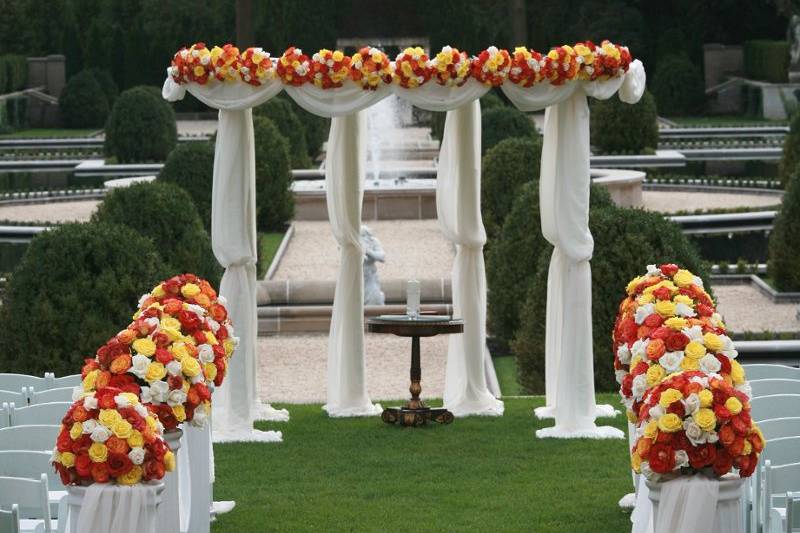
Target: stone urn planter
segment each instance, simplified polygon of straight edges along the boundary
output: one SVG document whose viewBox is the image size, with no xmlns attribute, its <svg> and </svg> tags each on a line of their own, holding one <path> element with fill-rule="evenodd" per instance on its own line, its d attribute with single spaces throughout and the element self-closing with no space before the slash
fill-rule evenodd
<svg viewBox="0 0 800 533">
<path fill-rule="evenodd" d="M 182 515 L 180 488 L 180 480 L 182 475 L 178 458 L 179 449 L 181 448 L 181 440 L 184 432 L 180 429 L 166 430 L 163 434 L 163 438 L 175 455 L 176 459 L 176 466 L 174 471 L 166 473 L 163 480 L 165 485 L 162 505 L 159 509 L 158 515 L 159 533 L 178 533 L 183 530 L 181 527 L 181 513 Z"/>
</svg>

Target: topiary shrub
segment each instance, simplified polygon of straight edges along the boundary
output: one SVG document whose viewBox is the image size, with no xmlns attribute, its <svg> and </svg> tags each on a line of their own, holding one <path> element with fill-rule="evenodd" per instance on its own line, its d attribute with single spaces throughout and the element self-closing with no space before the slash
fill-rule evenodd
<svg viewBox="0 0 800 533">
<path fill-rule="evenodd" d="M 68 224 L 40 234 L 32 240 L 23 258 L 11 276 L 0 312 L 3 328 L 0 338 L 0 366 L 4 371 L 39 375 L 48 370 L 60 375 L 74 374 L 82 367 L 84 358 L 94 355 L 95 350 L 129 322 L 139 297 L 168 274 L 152 242 L 127 227 L 107 224 Z"/>
<path fill-rule="evenodd" d="M 85 70 L 71 77 L 65 86 L 59 98 L 59 109 L 64 126 L 70 128 L 102 128 L 107 119 L 109 112 L 109 105 L 108 100 L 102 88 L 92 73 Z"/>
<path fill-rule="evenodd" d="M 91 68 L 87 70 L 95 79 L 100 86 L 108 102 L 109 108 L 110 110 L 119 94 L 118 88 L 111 74 L 108 70 L 100 68 Z"/>
<path fill-rule="evenodd" d="M 105 152 L 107 156 L 115 157 L 120 163 L 164 161 L 177 143 L 177 132 L 174 112 L 169 103 L 162 99 L 156 87 L 138 86 L 127 90 L 120 94 L 113 107 L 106 126 Z"/>
<path fill-rule="evenodd" d="M 259 231 L 282 231 L 294 213 L 294 202 L 292 193 L 290 188 L 292 183 L 289 150 L 289 144 L 272 120 L 262 116 L 254 118 L 255 151 L 256 167 L 256 196 L 257 226 Z"/>
<path fill-rule="evenodd" d="M 591 110 L 591 137 L 592 145 L 598 149 L 600 153 L 627 153 L 640 154 L 648 151 L 652 152 L 657 148 L 659 136 L 657 122 L 657 111 L 655 99 L 650 92 L 645 91 L 640 101 L 633 105 L 625 103 L 615 97 L 604 100 L 597 100 L 592 103 Z"/>
<path fill-rule="evenodd" d="M 482 111 L 481 117 L 482 123 L 482 153 L 485 153 L 504 139 L 515 137 L 532 137 L 536 135 L 536 129 L 534 124 L 530 118 L 524 113 L 513 107 L 507 107 L 495 107 Z"/>
<path fill-rule="evenodd" d="M 790 43 L 785 41 L 757 40 L 745 41 L 743 49 L 744 67 L 745 73 L 749 79 L 759 80 L 774 83 L 787 83 L 790 60 Z"/>
<path fill-rule="evenodd" d="M 504 139 L 487 151 L 482 160 L 481 189 L 481 204 L 482 216 L 487 235 L 491 239 L 500 231 L 521 186 L 526 183 L 539 179 L 540 164 L 542 143 L 541 138 L 537 136 Z"/>
<path fill-rule="evenodd" d="M 149 183 L 140 183 L 124 188 L 116 189 L 106 196 L 92 217 L 92 221 L 125 225 L 153 241 L 167 269 L 172 275 L 189 272 L 199 275 L 217 285 L 223 271 L 213 255 L 209 236 L 205 229 L 191 196 L 177 184 L 156 181 Z"/>
<path fill-rule="evenodd" d="M 277 98 L 283 98 L 291 105 L 291 109 L 302 124 L 304 129 L 308 155 L 311 159 L 312 165 L 315 158 L 320 154 L 323 144 L 328 138 L 330 126 L 330 119 L 313 114 L 305 110 L 290 98 L 281 95 Z"/>
<path fill-rule="evenodd" d="M 660 112 L 665 116 L 686 115 L 703 110 L 705 102 L 704 83 L 700 69 L 686 56 L 682 54 L 678 55 L 662 57 L 657 63 L 653 82 L 651 88 L 656 100 Z"/>
<path fill-rule="evenodd" d="M 184 189 L 192 199 L 205 229 L 210 232 L 211 222 L 211 202 L 213 181 L 214 145 L 209 142 L 187 142 L 179 145 L 170 153 L 158 176 L 158 181 L 173 183 Z"/>
<path fill-rule="evenodd" d="M 25 56 L 14 54 L 5 54 L 0 56 L 0 94 L 2 94 L 19 91 L 25 88 L 27 84 L 27 60 Z"/>
<path fill-rule="evenodd" d="M 538 175 L 536 180 L 525 183 L 519 188 L 514 198 L 512 207 L 499 234 L 488 249 L 486 269 L 488 286 L 488 311 L 489 329 L 494 339 L 505 345 L 511 342 L 519 327 L 520 313 L 530 286 L 534 279 L 536 261 L 543 251 L 548 245 L 541 231 Z M 590 207 L 595 208 L 613 205 L 610 195 L 604 188 L 592 185 L 590 197 Z"/>
<path fill-rule="evenodd" d="M 431 112 L 431 135 L 433 138 L 441 140 L 443 138 L 443 134 L 446 117 L 446 112 Z M 480 98 L 480 104 L 482 112 L 486 110 L 498 107 L 505 107 L 505 102 L 494 91 L 490 90 L 484 96 Z"/>
<path fill-rule="evenodd" d="M 800 161 L 800 111 L 796 111 L 792 116 L 790 124 L 790 130 L 784 141 L 782 158 L 779 165 L 779 176 L 783 186 L 787 187 L 790 178 L 795 172 Z"/>
<path fill-rule="evenodd" d="M 291 160 L 291 168 L 303 169 L 311 167 L 311 161 L 308 155 L 308 147 L 306 141 L 306 133 L 303 124 L 294 112 L 290 103 L 281 98 L 273 98 L 255 109 L 255 115 L 268 118 L 273 122 L 283 136 L 288 140 Z"/>
<path fill-rule="evenodd" d="M 784 196 L 781 210 L 775 220 L 773 228 L 769 238 L 769 254 L 768 267 L 769 275 L 774 281 L 776 288 L 781 291 L 800 291 L 800 174 L 796 169 L 794 175 L 790 179 Z"/>
<path fill-rule="evenodd" d="M 595 241 L 592 262 L 592 318 L 595 386 L 598 391 L 611 391 L 617 388 L 613 366 L 611 334 L 619 303 L 624 296 L 624 290 L 630 280 L 643 272 L 647 264 L 674 262 L 707 280 L 708 273 L 696 250 L 678 226 L 657 213 L 640 210 L 612 207 L 604 207 L 590 211 L 590 228 Z M 547 276 L 552 248 L 548 245 L 542 252 L 537 263 L 538 267 L 528 275 L 534 276 L 521 311 L 520 326 L 511 345 L 518 363 L 520 384 L 529 393 L 544 393 L 545 367 L 545 325 L 547 290 Z"/>
</svg>

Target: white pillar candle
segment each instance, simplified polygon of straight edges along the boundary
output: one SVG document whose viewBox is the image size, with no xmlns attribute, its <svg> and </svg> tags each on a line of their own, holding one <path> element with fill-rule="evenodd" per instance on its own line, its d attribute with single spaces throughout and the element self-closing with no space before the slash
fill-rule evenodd
<svg viewBox="0 0 800 533">
<path fill-rule="evenodd" d="M 416 318 L 419 316 L 420 306 L 420 283 L 416 280 L 409 280 L 407 283 L 407 289 L 406 293 L 407 299 L 407 308 L 406 312 L 409 317 Z"/>
</svg>

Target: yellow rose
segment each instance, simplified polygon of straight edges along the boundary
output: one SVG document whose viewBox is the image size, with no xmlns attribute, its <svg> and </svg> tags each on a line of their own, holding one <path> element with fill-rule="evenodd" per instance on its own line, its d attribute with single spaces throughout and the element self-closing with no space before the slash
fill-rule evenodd
<svg viewBox="0 0 800 533">
<path fill-rule="evenodd" d="M 189 377 L 194 377 L 201 373 L 201 367 L 199 361 L 193 357 L 187 356 L 181 360 L 181 369 L 183 374 Z"/>
<path fill-rule="evenodd" d="M 637 420 L 636 414 L 632 411 L 630 410 L 626 410 L 626 416 L 629 422 L 633 424 L 636 424 Z"/>
<path fill-rule="evenodd" d="M 638 453 L 634 452 L 631 456 L 631 466 L 633 470 L 637 473 L 641 473 L 641 464 L 642 460 Z"/>
<path fill-rule="evenodd" d="M 174 328 L 160 328 L 160 332 L 165 334 L 170 342 L 174 342 L 182 336 L 179 330 Z"/>
<path fill-rule="evenodd" d="M 709 332 L 703 335 L 703 340 L 706 347 L 713 352 L 719 352 L 723 347 L 723 342 L 721 338 L 717 335 L 713 333 Z"/>
<path fill-rule="evenodd" d="M 204 373 L 207 381 L 213 381 L 217 374 L 217 370 L 216 366 L 212 363 L 206 363 L 202 366 L 204 366 Z"/>
<path fill-rule="evenodd" d="M 342 61 L 344 56 L 342 52 L 338 50 L 337 50 L 332 53 L 332 58 L 334 62 L 338 62 Z"/>
<path fill-rule="evenodd" d="M 151 292 L 151 295 L 157 298 L 162 298 L 166 294 L 161 284 L 160 284 L 154 288 Z"/>
<path fill-rule="evenodd" d="M 644 280 L 641 276 L 637 276 L 629 282 L 626 288 L 626 292 L 630 295 L 634 293 L 639 284 Z"/>
<path fill-rule="evenodd" d="M 127 439 L 131 436 L 133 428 L 131 424 L 127 420 L 121 419 L 115 423 L 112 429 L 115 436 L 121 439 Z"/>
<path fill-rule="evenodd" d="M 664 368 L 657 364 L 652 366 L 646 371 L 647 384 L 649 388 L 661 382 L 665 376 L 666 372 L 665 372 Z"/>
<path fill-rule="evenodd" d="M 172 410 L 175 417 L 178 422 L 182 422 L 185 421 L 186 417 L 185 409 L 183 405 L 176 405 L 171 407 Z"/>
<path fill-rule="evenodd" d="M 69 452 L 61 452 L 59 459 L 61 464 L 66 467 L 70 468 L 74 466 L 76 457 L 73 453 Z"/>
<path fill-rule="evenodd" d="M 211 331 L 205 331 L 205 334 L 208 344 L 213 345 L 217 345 L 218 341 L 214 335 Z"/>
<path fill-rule="evenodd" d="M 743 450 L 742 455 L 747 456 L 748 454 L 749 456 L 752 451 L 752 445 L 750 441 L 749 440 L 745 440 L 744 442 L 744 446 Z"/>
<path fill-rule="evenodd" d="M 736 360 L 731 360 L 731 377 L 735 385 L 743 384 L 745 380 L 745 373 L 743 368 Z"/>
<path fill-rule="evenodd" d="M 192 283 L 188 283 L 182 287 L 181 290 L 182 295 L 187 298 L 192 298 L 200 294 L 201 290 L 199 286 Z"/>
<path fill-rule="evenodd" d="M 660 398 L 659 403 L 662 407 L 666 409 L 673 403 L 682 399 L 684 395 L 678 390 L 673 388 L 669 388 L 662 392 Z"/>
<path fill-rule="evenodd" d="M 137 395 L 133 393 L 128 392 L 124 392 L 120 394 L 120 395 L 126 399 L 131 406 L 135 405 L 139 403 L 139 399 Z"/>
<path fill-rule="evenodd" d="M 82 434 L 82 424 L 79 422 L 75 422 L 72 426 L 70 430 L 70 436 L 72 440 L 77 440 Z"/>
<path fill-rule="evenodd" d="M 223 340 L 223 345 L 226 355 L 226 356 L 230 356 L 234 350 L 235 348 L 235 344 L 230 338 Z"/>
<path fill-rule="evenodd" d="M 682 317 L 672 317 L 664 321 L 664 325 L 669 328 L 677 331 L 687 327 L 688 323 L 686 319 Z"/>
<path fill-rule="evenodd" d="M 145 380 L 150 383 L 162 380 L 166 375 L 166 370 L 163 364 L 159 362 L 155 361 L 149 364 L 147 368 L 145 376 Z"/>
<path fill-rule="evenodd" d="M 697 341 L 690 341 L 686 346 L 684 350 L 685 356 L 692 359 L 698 360 L 706 355 L 706 349 L 704 345 Z"/>
<path fill-rule="evenodd" d="M 98 417 L 100 423 L 109 429 L 112 429 L 116 423 L 122 419 L 122 418 L 118 411 L 111 409 L 101 409 L 100 413 Z"/>
<path fill-rule="evenodd" d="M 145 420 L 148 427 L 151 431 L 156 432 L 158 427 L 155 418 L 151 416 L 147 416 Z"/>
<path fill-rule="evenodd" d="M 699 370 L 700 366 L 698 360 L 689 358 L 690 357 L 684 357 L 680 364 L 680 369 L 686 371 Z"/>
<path fill-rule="evenodd" d="M 169 449 L 164 455 L 163 459 L 166 471 L 175 471 L 176 462 L 174 453 Z"/>
<path fill-rule="evenodd" d="M 179 330 L 181 327 L 180 320 L 170 316 L 166 316 L 161 319 L 160 326 L 162 328 L 169 328 Z"/>
<path fill-rule="evenodd" d="M 691 297 L 688 296 L 683 294 L 679 294 L 674 297 L 673 300 L 676 303 L 682 303 L 688 306 L 693 307 L 694 303 Z"/>
<path fill-rule="evenodd" d="M 637 301 L 639 305 L 643 305 L 654 302 L 655 300 L 655 296 L 651 293 L 645 293 L 647 294 L 642 294 L 638 299 Z"/>
<path fill-rule="evenodd" d="M 692 415 L 695 422 L 699 427 L 705 431 L 713 431 L 716 425 L 716 417 L 713 411 L 709 408 L 701 407 Z"/>
<path fill-rule="evenodd" d="M 149 338 L 142 338 L 135 340 L 132 344 L 133 349 L 138 353 L 150 357 L 155 353 L 156 348 L 156 344 Z"/>
<path fill-rule="evenodd" d="M 127 473 L 121 476 L 117 477 L 117 482 L 122 485 L 134 485 L 140 482 L 143 474 L 143 471 L 141 467 L 135 464 Z"/>
<path fill-rule="evenodd" d="M 144 439 L 142 433 L 137 430 L 133 430 L 127 440 L 128 445 L 132 448 L 137 447 L 143 447 L 144 443 Z"/>
<path fill-rule="evenodd" d="M 630 368 L 635 368 L 641 360 L 641 357 L 637 356 L 633 356 L 630 363 Z"/>
<path fill-rule="evenodd" d="M 727 399 L 725 403 L 725 407 L 732 413 L 730 414 L 736 415 L 740 413 L 742 409 L 742 404 L 738 398 L 732 396 Z"/>
<path fill-rule="evenodd" d="M 682 269 L 677 272 L 673 278 L 674 282 L 681 288 L 691 286 L 694 282 L 694 275 L 687 270 Z"/>
<path fill-rule="evenodd" d="M 83 380 L 83 387 L 85 392 L 89 392 L 94 390 L 95 388 L 97 378 L 100 372 L 97 368 L 88 373 Z"/>
<path fill-rule="evenodd" d="M 683 426 L 681 418 L 677 415 L 673 413 L 668 413 L 661 416 L 658 420 L 658 429 L 663 432 L 672 433 L 681 430 Z"/>
<path fill-rule="evenodd" d="M 713 403 L 713 393 L 709 390 L 705 389 L 698 392 L 698 396 L 700 400 L 700 405 L 705 408 L 710 407 Z"/>
<path fill-rule="evenodd" d="M 672 316 L 674 315 L 676 306 L 672 301 L 666 300 L 659 300 L 655 305 L 655 309 L 657 313 L 663 317 Z"/>
<path fill-rule="evenodd" d="M 177 361 L 182 361 L 185 357 L 189 357 L 189 353 L 184 343 L 174 343 L 170 349 L 170 352 Z"/>
<path fill-rule="evenodd" d="M 97 442 L 93 442 L 88 451 L 89 456 L 91 461 L 97 463 L 101 463 L 106 461 L 108 452 L 107 448 L 104 443 Z"/>
<path fill-rule="evenodd" d="M 655 420 L 651 420 L 645 427 L 644 432 L 644 437 L 651 439 L 655 439 L 657 435 L 658 429 L 658 424 Z"/>
</svg>

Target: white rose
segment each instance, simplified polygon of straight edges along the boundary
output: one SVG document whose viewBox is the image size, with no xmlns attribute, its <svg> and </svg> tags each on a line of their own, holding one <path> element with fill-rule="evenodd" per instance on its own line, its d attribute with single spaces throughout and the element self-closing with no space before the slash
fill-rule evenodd
<svg viewBox="0 0 800 533">
<path fill-rule="evenodd" d="M 120 394 L 114 397 L 114 399 L 116 404 L 118 408 L 123 408 L 130 407 L 131 404 L 127 398 L 121 394 Z"/>
<path fill-rule="evenodd" d="M 667 352 L 659 358 L 659 364 L 669 373 L 676 372 L 680 370 L 680 366 L 684 358 L 684 353 L 681 351 L 676 351 L 674 352 Z"/>
<path fill-rule="evenodd" d="M 186 400 L 187 394 L 182 390 L 174 390 L 169 393 L 167 400 L 167 404 L 172 407 L 183 404 Z"/>
<path fill-rule="evenodd" d="M 617 350 L 617 354 L 619 361 L 623 364 L 629 364 L 631 359 L 631 353 L 627 343 L 621 343 Z"/>
<path fill-rule="evenodd" d="M 696 376 L 692 376 L 694 377 L 690 378 L 690 382 L 696 383 L 700 384 L 703 388 L 709 388 L 708 379 L 707 377 Z"/>
<path fill-rule="evenodd" d="M 138 403 L 132 408 L 142 417 L 146 417 L 150 414 L 149 413 L 146 407 L 140 403 Z"/>
<path fill-rule="evenodd" d="M 181 375 L 182 369 L 181 363 L 175 360 L 168 362 L 165 368 L 170 376 L 177 376 Z"/>
<path fill-rule="evenodd" d="M 676 305 L 675 311 L 676 315 L 686 317 L 692 317 L 696 316 L 695 311 L 688 305 L 681 302 Z"/>
<path fill-rule="evenodd" d="M 186 304 L 186 309 L 194 313 L 200 317 L 202 318 L 206 313 L 205 309 L 203 307 L 196 304 Z"/>
<path fill-rule="evenodd" d="M 645 374 L 640 374 L 633 379 L 632 384 L 632 393 L 633 397 L 639 399 L 647 390 L 647 380 Z"/>
<path fill-rule="evenodd" d="M 694 284 L 702 288 L 704 286 L 703 283 L 702 279 L 698 276 L 694 276 L 693 281 Z"/>
<path fill-rule="evenodd" d="M 738 351 L 735 349 L 733 341 L 726 335 L 720 335 L 720 338 L 723 342 L 723 346 L 719 353 L 731 359 L 735 359 L 738 355 Z"/>
<path fill-rule="evenodd" d="M 629 373 L 624 370 L 616 370 L 615 373 L 615 377 L 618 384 L 621 384 L 625 377 L 625 376 Z"/>
<path fill-rule="evenodd" d="M 137 354 L 132 357 L 132 365 L 129 373 L 131 373 L 142 379 L 145 377 L 150 360 L 147 356 L 141 354 Z"/>
<path fill-rule="evenodd" d="M 75 402 L 83 398 L 85 392 L 82 385 L 81 385 L 74 387 L 72 393 L 72 401 Z"/>
<path fill-rule="evenodd" d="M 90 439 L 96 442 L 104 443 L 111 435 L 111 431 L 103 425 L 99 424 L 94 428 L 91 434 Z"/>
<path fill-rule="evenodd" d="M 153 403 L 157 403 L 166 402 L 169 392 L 169 386 L 166 382 L 162 381 L 159 381 L 151 383 L 150 388 Z"/>
<path fill-rule="evenodd" d="M 745 394 L 748 398 L 752 398 L 752 389 L 750 384 L 749 381 L 747 381 L 743 383 L 735 386 L 735 389 Z"/>
<path fill-rule="evenodd" d="M 146 386 L 142 386 L 140 389 L 140 399 L 142 403 L 152 403 L 152 395 L 150 387 Z"/>
<path fill-rule="evenodd" d="M 675 470 L 682 467 L 689 466 L 689 458 L 687 452 L 684 450 L 677 450 L 675 453 Z"/>
<path fill-rule="evenodd" d="M 647 360 L 647 355 L 646 350 L 649 343 L 649 339 L 640 339 L 635 341 L 631 347 L 631 354 L 643 360 Z"/>
<path fill-rule="evenodd" d="M 195 384 L 199 383 L 203 383 L 205 380 L 204 374 L 202 372 L 197 375 L 191 378 L 190 379 L 190 383 Z"/>
<path fill-rule="evenodd" d="M 701 444 L 705 442 L 706 439 L 704 438 L 703 431 L 692 419 L 685 420 L 683 425 L 685 432 L 686 436 L 693 445 Z"/>
<path fill-rule="evenodd" d="M 201 362 L 206 363 L 212 363 L 214 360 L 214 354 L 212 346 L 208 344 L 201 344 L 198 348 L 198 357 Z"/>
<path fill-rule="evenodd" d="M 133 447 L 128 454 L 129 458 L 134 465 L 140 465 L 143 463 L 145 456 L 145 450 L 141 447 Z"/>
<path fill-rule="evenodd" d="M 92 396 L 88 396 L 84 398 L 83 406 L 84 405 L 85 410 L 92 410 L 97 409 L 98 405 L 98 401 L 96 397 Z"/>
<path fill-rule="evenodd" d="M 200 409 L 199 409 L 194 412 L 193 418 L 190 425 L 201 428 L 204 427 L 207 420 L 207 414 Z"/>
<path fill-rule="evenodd" d="M 718 433 L 716 431 L 712 431 L 707 433 L 707 442 L 712 444 L 716 443 L 719 439 Z"/>
<path fill-rule="evenodd" d="M 684 407 L 687 415 L 691 415 L 695 413 L 700 407 L 701 403 L 699 397 L 696 393 L 693 393 L 683 400 Z"/>
<path fill-rule="evenodd" d="M 143 305 L 145 301 L 151 297 L 151 293 L 145 293 L 139 298 L 138 302 L 138 306 L 140 309 Z M 177 73 L 177 68 L 175 72 Z"/>
<path fill-rule="evenodd" d="M 699 362 L 700 368 L 703 372 L 710 373 L 717 373 L 721 368 L 721 363 L 717 359 L 717 358 L 710 354 L 707 354 L 701 358 Z"/>
<path fill-rule="evenodd" d="M 207 322 L 213 333 L 217 332 L 220 326 L 220 324 L 212 318 L 207 318 Z"/>
<path fill-rule="evenodd" d="M 651 265 L 647 265 L 647 275 L 650 276 L 660 276 L 661 272 L 659 268 L 654 264 L 649 264 Z"/>
<path fill-rule="evenodd" d="M 653 419 L 656 420 L 660 418 L 665 414 L 665 410 L 660 404 L 656 404 L 656 405 L 650 408 L 648 412 L 649 416 Z"/>
<path fill-rule="evenodd" d="M 82 434 L 92 434 L 95 429 L 98 425 L 98 422 L 94 419 L 88 419 L 82 423 Z"/>
<path fill-rule="evenodd" d="M 655 312 L 655 307 L 653 303 L 648 303 L 637 308 L 635 315 L 635 321 L 637 325 L 641 325 L 647 317 Z"/>
<path fill-rule="evenodd" d="M 683 328 L 682 331 L 691 341 L 698 341 L 702 343 L 703 335 L 702 330 L 700 326 L 693 326 L 688 328 Z"/>
</svg>

